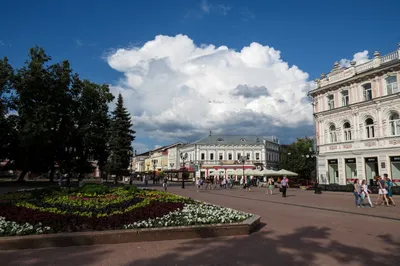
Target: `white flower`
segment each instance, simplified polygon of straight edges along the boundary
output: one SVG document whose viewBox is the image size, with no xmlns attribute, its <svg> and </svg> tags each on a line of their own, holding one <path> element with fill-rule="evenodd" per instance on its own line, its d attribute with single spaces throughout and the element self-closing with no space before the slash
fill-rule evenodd
<svg viewBox="0 0 400 266">
<path fill-rule="evenodd" d="M 202 224 L 234 223 L 242 221 L 250 217 L 252 214 L 245 213 L 228 208 L 213 205 L 205 204 L 198 204 L 186 204 L 182 210 L 177 210 L 161 217 L 135 222 L 132 224 L 125 225 L 124 228 L 158 227 L 179 226 Z"/>
<path fill-rule="evenodd" d="M 28 224 L 30 223 L 18 224 L 13 221 L 7 221 L 4 217 L 0 217 L 0 236 L 24 235 L 33 234 L 40 234 L 47 233 L 51 231 L 51 228 L 47 226 L 43 227 L 41 223 L 39 223 L 36 225 Z"/>
</svg>

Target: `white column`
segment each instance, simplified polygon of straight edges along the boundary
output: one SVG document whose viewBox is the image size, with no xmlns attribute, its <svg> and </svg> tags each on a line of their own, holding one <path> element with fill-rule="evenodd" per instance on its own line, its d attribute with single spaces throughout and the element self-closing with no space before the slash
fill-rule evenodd
<svg viewBox="0 0 400 266">
<path fill-rule="evenodd" d="M 352 116 L 353 122 L 352 120 L 353 126 L 353 132 L 354 136 L 353 138 L 354 140 L 358 140 L 360 139 L 359 136 L 360 135 L 359 132 L 360 132 L 359 130 L 359 126 L 357 120 L 357 116 L 356 114 L 352 114 Z"/>
<path fill-rule="evenodd" d="M 382 115 L 382 111 L 380 105 L 377 109 L 377 117 L 378 121 L 377 121 L 379 136 L 377 137 L 381 137 L 385 136 L 382 134 L 384 133 L 383 130 Z"/>
</svg>

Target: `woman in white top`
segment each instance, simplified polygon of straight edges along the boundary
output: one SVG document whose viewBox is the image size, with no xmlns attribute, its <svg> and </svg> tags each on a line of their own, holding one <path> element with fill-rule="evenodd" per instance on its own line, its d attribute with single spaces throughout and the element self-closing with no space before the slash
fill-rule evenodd
<svg viewBox="0 0 400 266">
<path fill-rule="evenodd" d="M 362 182 L 361 187 L 362 193 L 362 197 L 366 198 L 368 200 L 370 207 L 373 207 L 373 205 L 369 196 L 369 192 L 370 194 L 371 192 L 368 188 L 368 186 L 366 181 L 365 178 Z"/>
</svg>

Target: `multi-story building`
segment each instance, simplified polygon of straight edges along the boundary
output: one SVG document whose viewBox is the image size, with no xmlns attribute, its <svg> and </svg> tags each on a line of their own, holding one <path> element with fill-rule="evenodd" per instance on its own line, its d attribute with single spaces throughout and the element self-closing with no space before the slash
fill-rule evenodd
<svg viewBox="0 0 400 266">
<path fill-rule="evenodd" d="M 325 184 L 334 183 L 343 184 L 350 183 L 354 178 L 372 180 L 377 176 L 386 173 L 393 178 L 395 182 L 400 182 L 400 96 L 399 91 L 400 69 L 400 43 L 398 49 L 382 57 L 379 52 L 375 52 L 373 59 L 361 64 L 352 61 L 349 67 L 340 67 L 337 61 L 329 74 L 322 74 L 320 78 L 315 80 L 317 87 L 309 93 L 313 99 L 318 158 L 317 156 L 317 170 L 320 183 Z"/>
<path fill-rule="evenodd" d="M 183 161 L 179 154 L 188 154 L 185 165 L 189 170 L 194 171 L 197 167 L 196 177 L 205 177 L 218 172 L 219 175 L 226 175 L 228 169 L 235 170 L 245 168 L 253 168 L 256 166 L 260 166 L 271 169 L 275 169 L 279 163 L 279 140 L 275 137 L 242 136 L 222 135 L 210 135 L 207 137 L 189 144 L 179 146 L 176 151 L 169 156 L 169 160 L 176 165 L 178 169 L 183 167 Z M 239 160 L 246 155 L 248 159 L 244 163 Z"/>
<path fill-rule="evenodd" d="M 157 171 L 157 172 L 165 170 L 170 169 L 176 165 L 177 165 L 177 162 L 171 166 L 170 161 L 170 154 L 175 155 L 174 151 L 182 143 L 176 143 L 174 144 L 154 149 L 138 155 L 136 154 L 133 158 L 133 164 L 136 172 L 142 172 Z"/>
<path fill-rule="evenodd" d="M 148 151 L 141 154 L 135 154 L 132 161 L 133 169 L 134 172 L 144 172 L 146 168 L 145 165 L 145 160 L 150 156 L 150 152 Z"/>
</svg>

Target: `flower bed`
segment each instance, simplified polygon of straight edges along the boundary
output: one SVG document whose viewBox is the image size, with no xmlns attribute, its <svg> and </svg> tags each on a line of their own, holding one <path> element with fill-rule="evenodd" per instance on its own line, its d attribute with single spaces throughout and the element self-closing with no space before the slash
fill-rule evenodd
<svg viewBox="0 0 400 266">
<path fill-rule="evenodd" d="M 175 226 L 184 226 L 193 225 L 210 224 L 233 223 L 244 220 L 252 216 L 251 214 L 245 213 L 231 209 L 213 205 L 205 204 L 186 204 L 184 207 L 161 217 L 135 222 L 124 226 L 125 229 L 142 228 L 162 227 Z"/>
<path fill-rule="evenodd" d="M 152 190 L 138 189 L 134 186 L 129 186 L 110 188 L 99 185 L 90 185 L 90 186 L 73 190 L 69 192 L 58 188 L 53 190 L 48 189 L 11 193 L 0 196 L 0 236 L 37 234 L 99 230 L 129 229 L 133 228 L 179 226 L 202 224 L 231 223 L 243 221 L 252 215 L 221 207 L 210 205 L 179 196 L 164 192 Z"/>
</svg>

